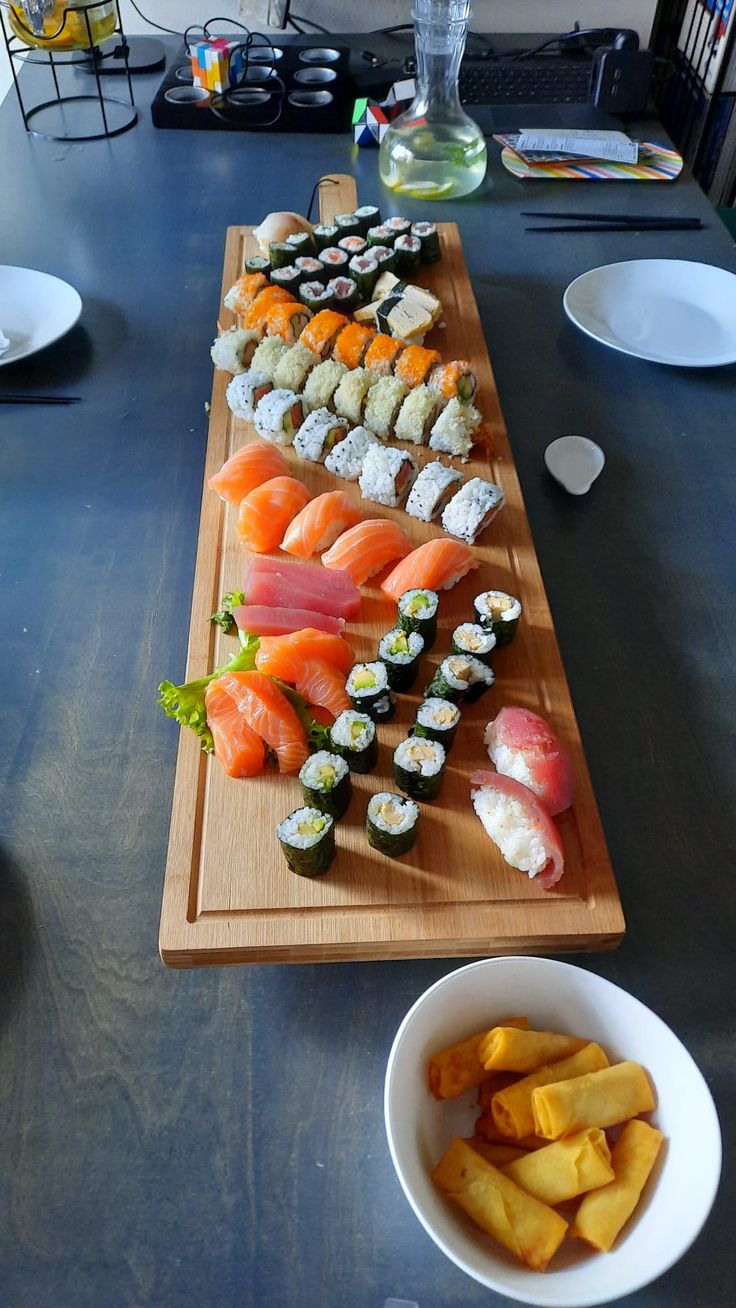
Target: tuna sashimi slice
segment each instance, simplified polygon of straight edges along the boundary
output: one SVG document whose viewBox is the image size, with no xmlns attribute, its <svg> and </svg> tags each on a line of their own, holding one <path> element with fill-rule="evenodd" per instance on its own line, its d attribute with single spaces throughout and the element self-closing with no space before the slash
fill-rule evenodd
<svg viewBox="0 0 736 1308">
<path fill-rule="evenodd" d="M 360 592 L 350 576 L 341 570 L 332 570 L 313 565 L 261 558 L 254 558 L 250 563 L 244 583 L 244 590 L 249 604 L 259 604 L 271 607 L 302 607 L 328 614 L 334 617 L 351 618 L 359 612 L 361 598 Z"/>
<path fill-rule="evenodd" d="M 477 770 L 470 778 L 472 802 L 476 812 L 490 838 L 497 846 L 507 862 L 536 880 L 543 888 L 550 889 L 558 882 L 564 871 L 564 852 L 561 837 L 554 822 L 533 791 L 511 777 L 484 770 Z"/>
<path fill-rule="evenodd" d="M 311 610 L 299 608 L 273 607 L 256 604 L 249 604 L 236 607 L 233 612 L 236 623 L 239 629 L 251 634 L 262 636 L 279 636 L 301 631 L 306 628 L 319 630 L 335 636 L 340 636 L 345 626 L 345 620 Z"/>
<path fill-rule="evenodd" d="M 227 672 L 219 679 L 223 688 L 236 703 L 247 723 L 277 755 L 279 771 L 283 773 L 297 773 L 308 756 L 306 734 L 295 710 L 270 677 L 260 672 Z"/>
</svg>

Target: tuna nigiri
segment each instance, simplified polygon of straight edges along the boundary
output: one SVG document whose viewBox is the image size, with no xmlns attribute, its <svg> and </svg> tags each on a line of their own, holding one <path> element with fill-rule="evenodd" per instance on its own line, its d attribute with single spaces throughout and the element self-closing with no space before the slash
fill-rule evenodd
<svg viewBox="0 0 736 1308">
<path fill-rule="evenodd" d="M 281 543 L 281 548 L 288 553 L 303 558 L 322 551 L 331 546 L 343 532 L 361 521 L 362 517 L 361 511 L 346 492 L 338 490 L 325 493 L 310 501 L 292 521 Z"/>
<path fill-rule="evenodd" d="M 283 773 L 293 773 L 298 771 L 308 756 L 306 734 L 295 710 L 269 676 L 257 671 L 224 673 L 219 680 L 224 691 L 232 697 L 247 723 L 276 754 L 279 770 Z"/>
<path fill-rule="evenodd" d="M 470 779 L 473 806 L 488 835 L 497 846 L 506 862 L 535 879 L 546 889 L 550 889 L 562 876 L 564 869 L 564 851 L 559 833 L 551 817 L 532 791 L 511 777 L 481 770 L 475 772 Z"/>
<path fill-rule="evenodd" d="M 543 718 L 525 708 L 506 706 L 486 726 L 485 739 L 489 755 L 498 772 L 519 781 L 535 793 L 551 816 L 558 814 L 571 806 L 573 794 L 573 775 L 570 761 L 563 745 Z"/>
<path fill-rule="evenodd" d="M 248 603 L 278 607 L 301 607 L 349 620 L 359 612 L 361 599 L 360 592 L 347 572 L 330 570 L 305 564 L 286 561 L 255 558 L 250 561 L 244 587 Z"/>
<path fill-rule="evenodd" d="M 277 476 L 263 483 L 250 492 L 241 502 L 236 525 L 236 532 L 241 542 L 254 552 L 265 553 L 278 547 L 289 524 L 310 498 L 309 491 L 298 479 L 287 476 Z"/>
<path fill-rule="evenodd" d="M 345 688 L 345 676 L 335 665 L 320 657 L 308 657 L 301 653 L 297 647 L 290 649 L 283 647 L 277 650 L 272 649 L 259 665 L 262 671 L 267 664 L 269 674 L 295 686 L 308 702 L 326 709 L 335 717 L 351 706 Z"/>
<path fill-rule="evenodd" d="M 297 608 L 273 607 L 257 604 L 249 604 L 236 607 L 232 612 L 239 629 L 250 634 L 262 636 L 277 636 L 297 632 L 306 628 L 317 629 L 339 637 L 345 626 L 345 620 L 311 610 Z"/>
<path fill-rule="evenodd" d="M 339 569 L 349 573 L 355 583 L 360 585 L 395 559 L 402 558 L 412 550 L 412 541 L 396 523 L 389 519 L 369 519 L 345 531 L 322 557 L 323 565 L 331 569 Z"/>
<path fill-rule="evenodd" d="M 470 571 L 480 565 L 468 547 L 460 542 L 443 538 L 435 538 L 418 547 L 398 564 L 383 582 L 381 588 L 385 594 L 397 602 L 403 593 L 411 589 L 449 590 Z"/>
<path fill-rule="evenodd" d="M 320 658 L 331 664 L 346 677 L 355 662 L 355 651 L 346 639 L 313 628 L 309 628 L 279 636 L 262 636 L 256 656 L 256 665 L 259 670 L 291 680 L 280 668 L 282 658 L 299 659 Z"/>
<path fill-rule="evenodd" d="M 265 762 L 265 750 L 262 738 L 249 726 L 236 702 L 221 684 L 221 678 L 208 684 L 205 694 L 207 722 L 213 737 L 215 755 L 227 774 L 233 777 L 244 777 L 256 775 L 262 770 Z"/>
<path fill-rule="evenodd" d="M 272 444 L 261 440 L 254 440 L 236 452 L 225 462 L 220 471 L 208 480 L 208 486 L 224 500 L 237 506 L 251 491 L 270 479 L 288 474 L 289 467 L 280 450 Z"/>
</svg>

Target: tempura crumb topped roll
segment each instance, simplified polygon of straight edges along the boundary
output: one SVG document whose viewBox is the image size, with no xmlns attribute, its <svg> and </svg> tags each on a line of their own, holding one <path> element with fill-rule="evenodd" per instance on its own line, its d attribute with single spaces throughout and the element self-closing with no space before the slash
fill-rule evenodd
<svg viewBox="0 0 736 1308">
<path fill-rule="evenodd" d="M 601 1251 L 609 1251 L 623 1227 L 633 1213 L 657 1157 L 663 1137 L 659 1131 L 638 1119 L 627 1123 L 613 1148 L 611 1160 L 615 1178 L 600 1189 L 587 1194 L 578 1210 L 571 1234 L 583 1239 Z"/>
<path fill-rule="evenodd" d="M 579 1130 L 595 1126 L 604 1128 L 618 1124 L 655 1108 L 655 1097 L 645 1070 L 636 1062 L 626 1061 L 596 1072 L 537 1088 L 532 1093 L 532 1108 L 536 1133 L 552 1140 Z"/>
<path fill-rule="evenodd" d="M 546 1064 L 568 1057 L 583 1048 L 589 1042 L 572 1036 L 543 1031 L 521 1031 L 517 1029 L 499 1026 L 489 1031 L 480 1049 L 480 1055 L 487 1069 L 529 1073 Z"/>
<path fill-rule="evenodd" d="M 591 1128 L 501 1165 L 503 1173 L 529 1193 L 550 1206 L 559 1204 L 602 1186 L 614 1179 L 614 1173 L 611 1164 L 611 1156 L 604 1132 L 598 1128 Z"/>
<path fill-rule="evenodd" d="M 534 1119 L 531 1096 L 537 1087 L 576 1077 L 608 1067 L 608 1059 L 602 1048 L 596 1043 L 591 1043 L 570 1057 L 539 1068 L 534 1072 L 506 1088 L 500 1088 L 494 1093 L 490 1106 L 494 1124 L 502 1135 L 514 1140 L 534 1134 Z"/>
</svg>

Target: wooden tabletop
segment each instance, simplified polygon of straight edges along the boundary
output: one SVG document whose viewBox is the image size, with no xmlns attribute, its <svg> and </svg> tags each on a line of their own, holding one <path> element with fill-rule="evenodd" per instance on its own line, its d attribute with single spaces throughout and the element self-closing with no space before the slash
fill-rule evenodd
<svg viewBox="0 0 736 1308">
<path fill-rule="evenodd" d="M 157 935 L 178 731 L 154 705 L 158 681 L 183 675 L 211 382 L 208 348 L 217 315 L 224 231 L 274 208 L 305 209 L 315 178 L 331 169 L 358 174 L 361 199 L 418 218 L 428 207 L 381 192 L 373 151 L 354 151 L 347 137 L 283 137 L 155 131 L 146 114 L 156 76 L 135 81 L 141 121 L 113 143 L 66 147 L 26 137 L 12 98 L 0 110 L 0 157 L 12 160 L 12 184 L 0 188 L 2 262 L 54 272 L 77 287 L 85 303 L 80 325 L 46 353 L 0 373 L 0 388 L 82 395 L 70 409 L 0 408 L 0 624 L 3 666 L 0 851 L 0 1302 L 4 1308 L 190 1308 L 379 1308 L 391 1296 L 431 1308 L 474 1308 L 503 1302 L 459 1272 L 430 1242 L 403 1198 L 390 1163 L 382 1125 L 382 1073 L 395 1029 L 416 996 L 458 962 L 442 960 L 166 971 L 157 954 Z M 722 1117 L 725 1160 L 733 1156 L 734 1072 L 729 1050 L 734 968 L 734 369 L 688 371 L 658 367 L 605 350 L 566 322 L 560 296 L 574 276 L 601 263 L 654 255 L 736 266 L 734 245 L 693 181 L 605 190 L 606 208 L 702 215 L 705 232 L 531 237 L 522 232 L 530 193 L 503 171 L 494 144 L 484 189 L 464 202 L 432 205 L 431 217 L 458 224 L 629 931 L 618 952 L 573 960 L 623 985 L 662 1016 L 685 1042 L 711 1085 Z M 714 1213 L 694 1247 L 661 1281 L 627 1301 L 639 1308 L 724 1308 L 732 1303 L 733 1168 L 728 1160 Z M 575 501 L 550 480 L 541 457 L 551 439 L 571 431 L 594 438 L 606 451 L 607 468 L 589 495 Z M 590 209 L 591 188 L 552 183 L 534 195 L 535 207 Z"/>
</svg>

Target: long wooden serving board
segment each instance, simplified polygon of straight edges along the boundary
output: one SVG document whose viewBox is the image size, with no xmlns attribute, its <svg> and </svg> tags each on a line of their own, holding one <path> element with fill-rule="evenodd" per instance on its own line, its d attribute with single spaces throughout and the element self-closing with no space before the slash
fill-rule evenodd
<svg viewBox="0 0 736 1308">
<path fill-rule="evenodd" d="M 623 935 L 624 921 L 484 340 L 456 224 L 441 224 L 442 262 L 422 270 L 419 280 L 442 298 L 445 325 L 427 340 L 445 359 L 470 358 L 479 377 L 478 405 L 484 415 L 486 444 L 462 471 L 492 479 L 504 488 L 507 503 L 476 548 L 481 566 L 441 598 L 438 640 L 423 662 L 414 693 L 400 696 L 395 720 L 379 727 L 379 767 L 369 776 L 353 776 L 354 799 L 337 829 L 337 856 L 327 876 L 310 880 L 289 873 L 274 832 L 278 822 L 302 802 L 298 779 L 268 771 L 248 781 L 228 778 L 213 757 L 205 757 L 193 732 L 181 730 L 160 927 L 162 961 L 173 967 L 254 962 L 303 962 L 592 950 L 613 947 Z M 413 721 L 421 690 L 449 649 L 453 626 L 473 618 L 473 595 L 493 587 L 519 596 L 524 610 L 515 641 L 495 656 L 496 685 L 478 702 L 465 708 L 439 799 L 423 806 L 415 849 L 399 861 L 370 849 L 363 829 L 368 798 L 376 790 L 393 789 L 392 752 Z M 490 766 L 483 742 L 484 725 L 506 703 L 537 710 L 551 722 L 571 753 L 576 782 L 574 807 L 557 819 L 565 846 L 566 868 L 562 881 L 549 893 L 504 862 L 473 812 L 467 778 L 476 767 Z M 234 533 L 235 512 L 204 486 L 198 545 L 186 679 L 198 678 L 230 659 L 237 642 L 208 621 L 222 594 L 243 584 L 246 556 Z M 231 453 L 256 436 L 253 427 L 233 418 L 224 399 L 228 375 L 215 373 L 204 479 L 214 474 Z M 373 580 L 366 585 L 360 618 L 346 629 L 358 659 L 375 658 L 379 637 L 395 624 L 396 611 Z M 225 253 L 222 295 L 243 271 L 245 258 L 258 250 L 250 228 L 229 228 Z M 341 176 L 320 185 L 321 221 L 357 207 L 354 179 Z M 288 450 L 293 471 L 315 495 L 340 486 L 360 499 L 357 484 L 345 483 Z M 366 516 L 395 517 L 417 544 L 442 532 L 437 524 L 422 524 L 401 511 L 363 503 Z M 220 324 L 230 326 L 235 319 L 223 308 Z M 419 461 L 438 456 L 419 449 Z"/>
</svg>

